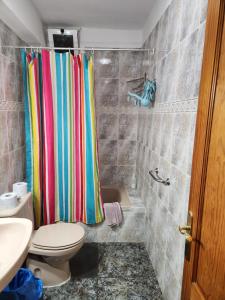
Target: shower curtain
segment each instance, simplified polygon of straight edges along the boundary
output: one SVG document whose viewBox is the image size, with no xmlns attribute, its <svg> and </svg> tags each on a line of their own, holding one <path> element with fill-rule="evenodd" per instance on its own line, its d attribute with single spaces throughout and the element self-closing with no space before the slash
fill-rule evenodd
<svg viewBox="0 0 225 300">
<path fill-rule="evenodd" d="M 100 188 L 95 118 L 93 60 L 92 54 L 88 59 L 86 54 L 73 55 L 69 52 L 65 53 L 44 50 L 40 53 L 22 51 L 23 78 L 24 84 L 25 128 L 26 138 L 26 177 L 28 184 L 28 189 L 32 192 L 33 198 L 36 226 L 53 223 L 57 221 L 74 222 L 80 221 L 87 224 L 95 224 L 103 221 L 104 215 Z"/>
</svg>

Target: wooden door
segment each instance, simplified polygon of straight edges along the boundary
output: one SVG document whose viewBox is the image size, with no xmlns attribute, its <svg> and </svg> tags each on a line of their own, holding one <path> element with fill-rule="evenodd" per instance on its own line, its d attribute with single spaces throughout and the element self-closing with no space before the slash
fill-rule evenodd
<svg viewBox="0 0 225 300">
<path fill-rule="evenodd" d="M 209 0 L 205 45 L 200 90 L 198 114 L 193 161 L 192 174 L 189 209 L 193 215 L 193 221 L 191 251 L 190 260 L 185 259 L 183 283 L 182 296 L 182 300 L 201 300 L 205 299 L 216 300 L 225 300 L 225 24 L 224 20 L 225 12 L 225 0 Z"/>
</svg>

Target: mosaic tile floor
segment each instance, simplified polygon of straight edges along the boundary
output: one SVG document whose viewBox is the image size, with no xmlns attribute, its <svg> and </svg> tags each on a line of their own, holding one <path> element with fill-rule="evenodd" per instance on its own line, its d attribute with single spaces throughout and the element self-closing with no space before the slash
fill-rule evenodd
<svg viewBox="0 0 225 300">
<path fill-rule="evenodd" d="M 68 283 L 58 288 L 45 289 L 43 300 L 89 300 L 95 299 L 102 300 L 123 300 L 127 299 L 136 300 L 140 299 L 157 300 L 162 299 L 161 292 L 150 261 L 143 243 L 89 243 L 84 245 L 80 251 L 71 261 L 71 266 L 72 278 Z"/>
</svg>

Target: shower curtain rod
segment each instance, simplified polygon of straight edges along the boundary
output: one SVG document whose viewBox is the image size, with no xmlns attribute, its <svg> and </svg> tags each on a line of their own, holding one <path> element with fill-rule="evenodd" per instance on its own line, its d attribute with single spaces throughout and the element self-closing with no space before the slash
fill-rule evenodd
<svg viewBox="0 0 225 300">
<path fill-rule="evenodd" d="M 58 50 L 72 50 L 91 51 L 129 51 L 152 52 L 152 54 L 155 54 L 156 50 L 155 48 L 151 49 L 147 49 L 131 48 L 103 48 L 79 47 L 72 48 L 58 47 L 53 47 L 35 46 L 23 46 L 1 45 L 0 47 L 3 48 L 23 49 L 39 49 Z M 169 50 L 167 50 L 159 50 L 159 52 L 165 52 Z"/>
</svg>

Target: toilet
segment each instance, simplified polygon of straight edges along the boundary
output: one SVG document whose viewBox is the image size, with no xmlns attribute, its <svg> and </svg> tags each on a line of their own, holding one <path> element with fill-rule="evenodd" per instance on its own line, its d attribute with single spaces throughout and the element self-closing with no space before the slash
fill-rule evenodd
<svg viewBox="0 0 225 300">
<path fill-rule="evenodd" d="M 80 250 L 83 245 L 85 236 L 85 232 L 82 226 L 78 224 L 59 222 L 58 223 L 41 226 L 38 230 L 34 230 L 30 243 L 29 254 L 26 262 L 26 266 L 31 269 L 35 276 L 42 279 L 44 287 L 52 287 L 59 286 L 65 283 L 70 279 L 71 275 L 70 271 L 69 260 Z M 0 217 L 21 217 L 30 219 L 33 223 L 33 209 L 31 192 L 21 198 L 17 207 L 0 212 Z"/>
</svg>

